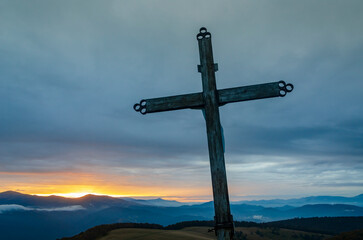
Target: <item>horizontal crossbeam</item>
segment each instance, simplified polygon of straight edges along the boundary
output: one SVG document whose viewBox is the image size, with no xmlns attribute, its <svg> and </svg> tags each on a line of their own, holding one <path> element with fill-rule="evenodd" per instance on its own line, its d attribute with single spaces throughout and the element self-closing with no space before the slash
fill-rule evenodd
<svg viewBox="0 0 363 240">
<path fill-rule="evenodd" d="M 139 111 L 143 114 L 150 113 L 165 111 L 176 110 L 190 108 L 202 108 L 204 104 L 203 96 L 202 93 L 194 93 L 192 94 L 188 94 L 173 96 L 141 100 L 139 104 L 135 104 L 134 107 L 135 111 Z"/>
<path fill-rule="evenodd" d="M 240 87 L 217 90 L 218 101 L 218 105 L 221 106 L 229 103 L 276 97 L 283 97 L 289 92 L 293 90 L 293 84 L 287 84 L 283 81 L 269 83 L 253 85 Z M 142 113 L 142 114 L 158 112 L 176 110 L 190 108 L 203 108 L 204 104 L 203 93 L 194 93 L 192 94 L 188 94 L 173 96 L 141 100 L 140 103 L 134 105 L 134 110 Z"/>
<path fill-rule="evenodd" d="M 270 83 L 253 85 L 233 88 L 223 89 L 218 91 L 219 106 L 229 103 L 244 101 L 276 97 L 281 97 L 285 96 L 287 92 L 291 92 L 293 89 L 293 84 L 286 84 L 283 80 L 278 82 L 274 82 Z"/>
</svg>

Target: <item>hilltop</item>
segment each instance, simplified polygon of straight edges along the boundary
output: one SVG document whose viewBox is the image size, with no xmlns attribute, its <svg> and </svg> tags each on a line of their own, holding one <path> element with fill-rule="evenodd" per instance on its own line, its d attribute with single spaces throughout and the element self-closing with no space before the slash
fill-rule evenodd
<svg viewBox="0 0 363 240">
<path fill-rule="evenodd" d="M 337 217 L 333 218 L 302 218 L 266 223 L 242 222 L 235 222 L 237 240 L 239 239 L 254 239 L 258 239 L 262 240 L 267 239 L 273 240 L 283 239 L 287 240 L 292 239 L 298 240 L 302 239 L 307 240 L 320 240 L 327 239 L 335 235 L 345 232 L 355 230 L 354 234 L 357 234 L 356 230 L 362 229 L 363 217 L 353 217 L 344 218 Z M 120 223 L 102 225 L 94 227 L 72 237 L 59 239 L 62 240 L 91 240 L 100 239 L 104 240 L 113 239 L 129 239 L 136 238 L 141 240 L 154 239 L 215 239 L 214 233 L 210 233 L 209 229 L 213 228 L 214 221 L 189 221 L 178 223 L 164 227 L 160 225 L 154 224 Z"/>
</svg>

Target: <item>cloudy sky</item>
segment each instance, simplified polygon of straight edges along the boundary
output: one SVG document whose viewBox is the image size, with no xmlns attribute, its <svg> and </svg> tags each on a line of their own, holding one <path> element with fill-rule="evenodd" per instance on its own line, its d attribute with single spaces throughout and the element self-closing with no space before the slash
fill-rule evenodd
<svg viewBox="0 0 363 240">
<path fill-rule="evenodd" d="M 205 26 L 212 34 L 214 57 L 220 69 L 216 74 L 218 89 L 284 80 L 294 84 L 295 90 L 285 97 L 230 104 L 219 108 L 226 144 L 225 156 L 231 199 L 289 197 L 316 195 L 335 195 L 352 196 L 363 193 L 363 1 L 314 0 L 302 1 L 247 1 L 187 0 L 179 1 L 157 0 L 124 1 L 120 0 L 98 1 L 0 0 L 0 191 L 12 190 L 34 194 L 92 193 L 135 196 L 157 196 L 185 201 L 206 201 L 212 199 L 212 195 L 205 123 L 200 110 L 184 110 L 144 115 L 135 112 L 131 106 L 143 99 L 197 92 L 201 92 L 201 77 L 197 70 L 199 55 L 196 37 L 200 27 Z"/>
</svg>

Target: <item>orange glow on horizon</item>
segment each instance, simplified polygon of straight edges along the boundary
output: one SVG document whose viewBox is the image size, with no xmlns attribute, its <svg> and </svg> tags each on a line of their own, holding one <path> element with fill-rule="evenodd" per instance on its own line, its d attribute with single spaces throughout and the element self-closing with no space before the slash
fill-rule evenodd
<svg viewBox="0 0 363 240">
<path fill-rule="evenodd" d="M 138 199 L 150 199 L 161 198 L 165 200 L 172 200 L 180 202 L 200 202 L 202 203 L 210 200 L 199 200 L 201 199 L 193 200 L 189 199 L 186 197 L 173 197 L 153 196 L 148 196 L 142 195 L 138 196 L 132 195 L 120 195 L 108 194 L 104 194 L 89 192 L 75 192 L 73 193 L 62 193 L 42 194 L 33 194 L 31 195 L 42 196 L 58 196 L 68 198 L 80 198 L 87 195 L 107 196 L 118 198 L 124 197 L 128 197 Z"/>
<path fill-rule="evenodd" d="M 48 196 L 53 195 L 71 198 L 78 198 L 89 194 L 98 195 L 105 195 L 113 197 L 127 197 L 139 199 L 150 199 L 161 198 L 167 200 L 173 200 L 181 202 L 206 202 L 212 199 L 210 188 L 199 187 L 184 185 L 175 185 L 171 182 L 151 181 L 149 177 L 145 177 L 143 181 L 139 181 L 134 177 L 95 173 L 79 172 L 40 172 L 35 173 L 31 172 L 0 172 L 0 192 L 9 191 L 16 191 L 21 193 L 42 196 Z"/>
<path fill-rule="evenodd" d="M 88 195 L 92 194 L 90 195 L 106 196 L 110 196 L 112 195 L 101 194 L 90 192 L 73 192 L 69 193 L 61 193 L 43 194 L 34 194 L 32 195 L 43 196 L 58 196 L 68 198 L 79 198 Z M 118 197 L 122 197 L 121 194 L 120 196 L 116 196 Z"/>
</svg>

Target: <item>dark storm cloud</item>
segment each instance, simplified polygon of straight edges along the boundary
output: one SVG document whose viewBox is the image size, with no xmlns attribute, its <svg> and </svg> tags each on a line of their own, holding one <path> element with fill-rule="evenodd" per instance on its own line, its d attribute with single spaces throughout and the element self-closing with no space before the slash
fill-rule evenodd
<svg viewBox="0 0 363 240">
<path fill-rule="evenodd" d="M 132 106 L 141 99 L 201 91 L 200 75 L 196 70 L 199 59 L 195 36 L 200 26 L 206 26 L 212 32 L 215 60 L 220 65 L 216 84 L 221 88 L 275 81 L 282 79 L 295 85 L 294 91 L 284 98 L 231 104 L 221 108 L 221 117 L 226 139 L 226 153 L 234 159 L 254 159 L 247 156 L 266 156 L 266 161 L 278 162 L 275 157 L 289 156 L 290 163 L 299 166 L 302 159 L 308 158 L 309 166 L 322 172 L 320 164 L 328 162 L 338 164 L 342 158 L 349 168 L 362 167 L 363 147 L 363 80 L 363 32 L 361 27 L 363 7 L 361 1 L 226 1 L 179 1 L 109 1 L 105 2 L 87 1 L 0 1 L 0 8 L 0 145 L 0 171 L 56 171 L 60 169 L 76 171 L 87 163 L 95 165 L 132 167 L 165 166 L 172 167 L 199 166 L 195 159 L 207 158 L 207 147 L 204 120 L 200 110 L 186 110 L 142 116 L 133 111 Z M 286 169 L 283 165 L 275 167 Z"/>
</svg>

